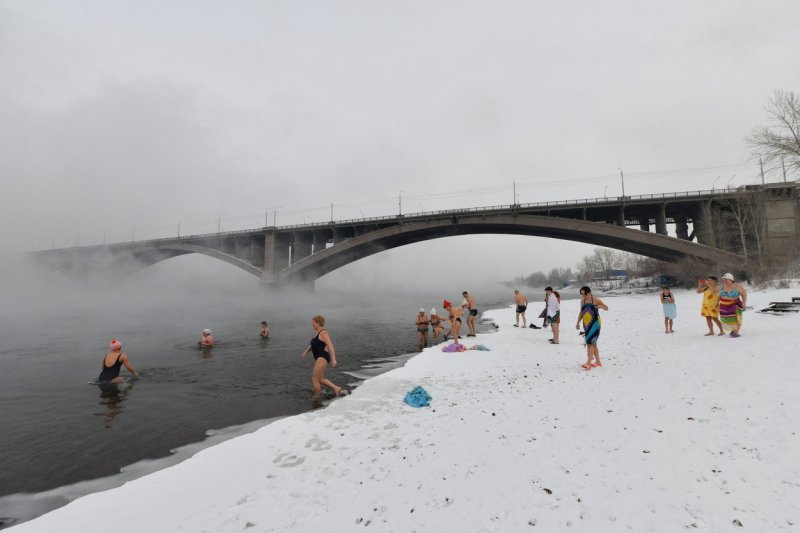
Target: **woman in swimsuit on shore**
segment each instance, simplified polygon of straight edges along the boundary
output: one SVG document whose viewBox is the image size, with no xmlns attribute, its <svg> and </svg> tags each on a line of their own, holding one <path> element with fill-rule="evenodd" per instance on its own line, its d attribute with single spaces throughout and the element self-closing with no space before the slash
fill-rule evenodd
<svg viewBox="0 0 800 533">
<path fill-rule="evenodd" d="M 105 355 L 102 364 L 102 370 L 97 380 L 98 383 L 111 384 L 117 384 L 123 382 L 125 379 L 119 376 L 122 364 L 136 378 L 140 377 L 138 373 L 131 364 L 126 353 L 121 353 L 122 345 L 120 341 L 113 339 L 109 345 L 110 352 Z"/>
<path fill-rule="evenodd" d="M 581 300 L 581 306 L 576 324 L 576 329 L 579 329 L 581 323 L 583 325 L 587 355 L 587 362 L 580 366 L 586 370 L 602 366 L 599 356 L 599 350 L 597 344 L 600 332 L 601 324 L 599 313 L 599 309 L 608 310 L 607 306 L 602 300 L 594 297 L 591 293 L 591 289 L 587 286 L 580 288 Z"/>
<path fill-rule="evenodd" d="M 444 328 L 440 317 L 437 313 L 436 308 L 432 308 L 430 314 L 430 324 L 432 328 L 433 337 L 431 338 L 435 341 L 439 334 L 442 334 L 444 337 Z M 446 335 L 444 340 L 447 340 Z"/>
<path fill-rule="evenodd" d="M 321 386 L 323 385 L 332 390 L 337 397 L 345 393 L 344 389 L 336 385 L 329 380 L 325 378 L 324 374 L 329 364 L 334 368 L 337 364 L 335 350 L 327 330 L 324 328 L 325 320 L 323 316 L 317 315 L 312 318 L 312 328 L 316 333 L 309 343 L 309 346 L 299 355 L 304 358 L 311 351 L 314 357 L 314 365 L 311 378 L 313 394 L 315 398 L 319 397 L 321 392 Z"/>
<path fill-rule="evenodd" d="M 719 292 L 719 316 L 723 326 L 724 330 L 730 332 L 730 337 L 739 337 L 742 324 L 742 313 L 746 309 L 747 293 L 745 289 L 739 284 L 735 282 L 734 277 L 731 273 L 727 273 L 722 276 L 723 284 Z"/>
<path fill-rule="evenodd" d="M 665 333 L 674 333 L 673 326 L 673 322 L 677 313 L 674 296 L 668 286 L 664 286 L 660 295 L 660 299 L 663 308 L 664 318 Z"/>
<path fill-rule="evenodd" d="M 427 316 L 424 308 L 420 308 L 418 314 L 416 318 L 416 324 L 418 335 L 418 343 L 420 351 L 427 346 L 428 338 L 428 333 L 430 321 Z"/>
<path fill-rule="evenodd" d="M 696 293 L 703 293 L 703 300 L 701 306 L 701 314 L 706 320 L 709 331 L 705 336 L 714 336 L 714 324 L 716 324 L 719 330 L 719 336 L 725 335 L 722 324 L 719 319 L 719 289 L 717 277 L 713 276 L 708 276 L 707 278 L 699 280 Z"/>
</svg>

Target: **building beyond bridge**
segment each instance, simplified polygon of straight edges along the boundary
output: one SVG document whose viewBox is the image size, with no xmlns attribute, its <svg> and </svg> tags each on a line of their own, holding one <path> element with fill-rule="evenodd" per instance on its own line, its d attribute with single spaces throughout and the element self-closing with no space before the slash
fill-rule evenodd
<svg viewBox="0 0 800 533">
<path fill-rule="evenodd" d="M 666 261 L 692 257 L 701 260 L 715 271 L 750 271 L 766 266 L 777 269 L 796 261 L 800 254 L 800 184 L 792 182 L 727 189 L 472 208 L 279 227 L 263 227 L 258 229 L 35 252 L 37 258 L 67 272 L 91 272 L 99 267 L 110 268 L 117 272 L 132 272 L 161 261 L 184 254 L 199 253 L 230 263 L 260 278 L 264 284 L 308 283 L 346 264 L 385 250 L 429 239 L 468 234 L 516 234 L 569 240 L 618 249 Z"/>
</svg>

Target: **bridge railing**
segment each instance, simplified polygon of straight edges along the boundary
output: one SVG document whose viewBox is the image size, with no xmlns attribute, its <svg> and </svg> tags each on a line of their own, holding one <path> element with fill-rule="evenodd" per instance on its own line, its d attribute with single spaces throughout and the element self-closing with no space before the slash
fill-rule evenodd
<svg viewBox="0 0 800 533">
<path fill-rule="evenodd" d="M 515 208 L 519 210 L 558 207 L 567 207 L 584 205 L 609 204 L 646 200 L 693 198 L 722 194 L 741 193 L 739 189 L 729 187 L 724 189 L 711 189 L 707 190 L 649 194 L 641 195 L 578 199 L 574 200 L 563 200 L 518 204 L 514 205 L 510 204 L 443 210 L 417 212 L 399 215 L 390 215 L 378 217 L 366 217 L 317 223 L 307 223 L 283 226 L 276 228 L 282 230 L 307 229 L 337 225 L 365 224 L 422 218 L 446 215 L 480 213 L 500 211 L 505 211 Z"/>
</svg>

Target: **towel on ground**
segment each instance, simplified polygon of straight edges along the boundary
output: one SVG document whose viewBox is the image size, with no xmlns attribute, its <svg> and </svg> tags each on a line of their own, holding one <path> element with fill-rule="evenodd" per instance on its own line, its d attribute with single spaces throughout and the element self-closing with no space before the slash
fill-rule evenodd
<svg viewBox="0 0 800 533">
<path fill-rule="evenodd" d="M 467 350 L 467 347 L 465 345 L 458 343 L 454 343 L 444 346 L 442 349 L 443 352 L 462 352 Z"/>
<path fill-rule="evenodd" d="M 432 397 L 421 386 L 417 386 L 406 394 L 404 400 L 405 403 L 416 408 L 429 406 Z"/>
</svg>

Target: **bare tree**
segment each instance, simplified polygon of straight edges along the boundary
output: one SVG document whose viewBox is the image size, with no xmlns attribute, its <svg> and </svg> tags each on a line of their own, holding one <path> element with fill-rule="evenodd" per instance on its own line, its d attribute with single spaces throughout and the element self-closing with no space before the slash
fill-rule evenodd
<svg viewBox="0 0 800 533">
<path fill-rule="evenodd" d="M 776 90 L 765 108 L 770 123 L 753 130 L 747 139 L 752 148 L 755 155 L 761 157 L 767 162 L 777 162 L 783 159 L 788 166 L 800 171 L 800 96 L 791 91 Z"/>
<path fill-rule="evenodd" d="M 596 248 L 593 255 L 595 260 L 595 264 L 600 267 L 599 270 L 602 271 L 604 278 L 607 279 L 610 275 L 610 271 L 617 268 L 621 265 L 621 253 L 609 248 Z"/>
<path fill-rule="evenodd" d="M 763 238 L 766 228 L 766 219 L 762 195 L 754 193 L 745 193 L 723 203 L 727 209 L 732 228 L 738 236 L 739 245 L 742 253 L 747 259 L 756 259 L 759 263 L 764 252 L 763 247 Z"/>
<path fill-rule="evenodd" d="M 592 280 L 594 276 L 594 272 L 597 268 L 594 262 L 592 255 L 586 255 L 582 257 L 580 262 L 576 265 L 576 269 L 578 273 L 578 279 L 583 282 L 588 282 Z"/>
</svg>

